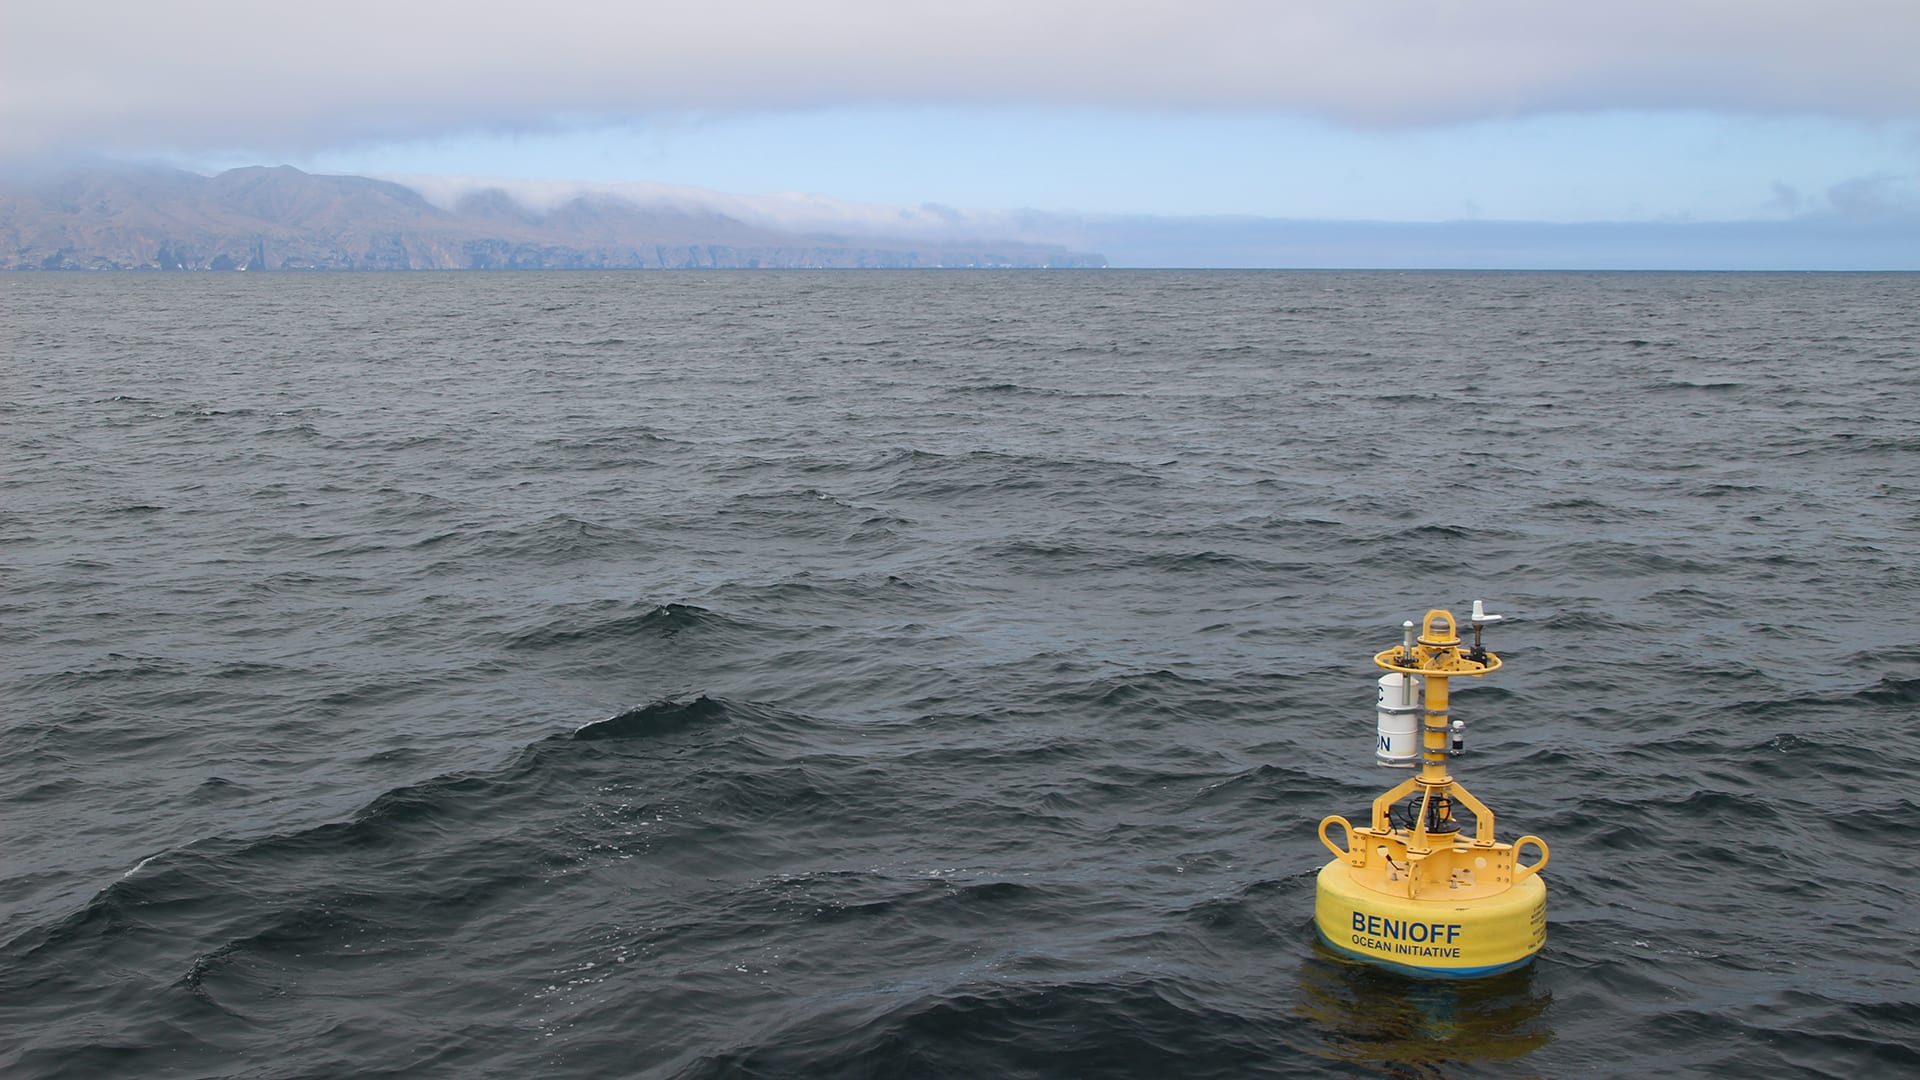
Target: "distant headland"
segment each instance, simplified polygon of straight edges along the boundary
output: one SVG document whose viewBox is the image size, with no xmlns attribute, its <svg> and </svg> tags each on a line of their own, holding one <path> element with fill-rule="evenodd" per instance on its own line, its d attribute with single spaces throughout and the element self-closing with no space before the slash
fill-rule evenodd
<svg viewBox="0 0 1920 1080">
<path fill-rule="evenodd" d="M 604 194 L 584 194 L 541 211 L 527 208 L 499 190 L 479 190 L 444 208 L 399 183 L 354 176 L 315 175 L 284 166 L 238 168 L 210 177 L 175 169 L 86 169 L 0 180 L 0 270 L 84 271 L 97 270 L 204 271 L 1016 267 L 1098 268 L 1107 265 L 1103 256 L 1027 242 L 946 242 L 889 236 L 790 232 L 738 220 L 713 210 L 644 204 Z"/>
</svg>

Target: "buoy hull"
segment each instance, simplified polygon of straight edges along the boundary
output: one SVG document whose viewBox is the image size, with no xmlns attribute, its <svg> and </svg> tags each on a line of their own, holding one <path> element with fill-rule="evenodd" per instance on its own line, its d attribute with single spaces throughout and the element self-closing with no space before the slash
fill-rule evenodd
<svg viewBox="0 0 1920 1080">
<path fill-rule="evenodd" d="M 1545 944 L 1546 896 L 1544 883 L 1536 873 L 1498 894 L 1470 899 L 1413 899 L 1383 893 L 1355 881 L 1346 859 L 1333 859 L 1318 874 L 1315 922 L 1320 935 L 1334 950 L 1366 962 L 1416 975 L 1449 978 L 1473 978 L 1507 971 L 1529 962 Z"/>
</svg>

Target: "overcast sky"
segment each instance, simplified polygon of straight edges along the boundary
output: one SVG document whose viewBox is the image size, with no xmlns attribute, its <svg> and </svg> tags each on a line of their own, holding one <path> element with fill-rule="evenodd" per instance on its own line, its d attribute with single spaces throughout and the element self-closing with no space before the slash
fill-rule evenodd
<svg viewBox="0 0 1920 1080">
<path fill-rule="evenodd" d="M 321 172 L 674 185 L 754 196 L 793 193 L 866 203 L 1085 212 L 1418 221 L 1767 220 L 1811 214 L 1920 216 L 1920 0 L 783 0 L 344 1 L 295 5 L 246 0 L 0 0 L 0 155 L 12 160 L 96 156 L 160 159 L 202 170 L 282 162 Z"/>
</svg>

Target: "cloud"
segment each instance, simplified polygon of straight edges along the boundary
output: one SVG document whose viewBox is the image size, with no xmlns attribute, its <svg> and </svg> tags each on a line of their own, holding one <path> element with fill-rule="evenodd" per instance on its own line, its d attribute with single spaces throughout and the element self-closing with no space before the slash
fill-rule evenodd
<svg viewBox="0 0 1920 1080">
<path fill-rule="evenodd" d="M 1833 212 L 1845 219 L 1864 222 L 1881 221 L 1920 221 L 1920 174 L 1912 175 L 1881 174 L 1849 179 L 1831 187 L 1827 193 L 1827 201 Z"/>
<path fill-rule="evenodd" d="M 466 196 L 497 190 L 533 213 L 544 214 L 574 199 L 613 199 L 639 206 L 684 212 L 720 214 L 748 224 L 801 233 L 905 238 L 933 242 L 970 243 L 1009 238 L 1035 242 L 1059 242 L 1058 232 L 1078 225 L 1074 219 L 1015 211 L 964 209 L 937 205 L 901 206 L 856 202 L 809 194 L 738 195 L 693 187 L 640 182 L 585 183 L 576 181 L 392 175 L 380 177 L 412 188 L 433 204 L 451 210 Z"/>
<path fill-rule="evenodd" d="M 1792 217 L 1813 220 L 1832 219 L 1859 224 L 1882 222 L 1920 223 L 1920 172 L 1908 174 L 1888 173 L 1852 177 L 1827 187 L 1823 196 L 1807 196 L 1792 186 L 1775 182 L 1770 206 Z"/>
<path fill-rule="evenodd" d="M 356 0 L 294 6 L 247 0 L 97 0 L 83 5 L 11 0 L 0 22 L 0 154 L 245 152 L 268 156 L 480 130 L 529 131 L 689 113 L 876 105 L 1081 105 L 1160 109 L 1280 109 L 1358 126 L 1430 125 L 1542 112 L 1697 109 L 1896 118 L 1920 117 L 1920 69 L 1911 52 L 1920 35 L 1920 5 L 1908 0 L 1630 0 L 1577 4 L 1537 0 L 1016 0 L 552 0 L 548 2 Z"/>
</svg>

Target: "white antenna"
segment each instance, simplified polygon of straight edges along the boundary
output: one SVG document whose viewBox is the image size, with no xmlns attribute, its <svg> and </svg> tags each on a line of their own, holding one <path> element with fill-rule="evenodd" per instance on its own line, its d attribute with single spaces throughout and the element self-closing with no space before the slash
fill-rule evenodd
<svg viewBox="0 0 1920 1080">
<path fill-rule="evenodd" d="M 1484 610 L 1484 601 L 1476 599 L 1472 603 L 1471 623 L 1476 626 L 1489 625 L 1503 620 L 1504 616 L 1486 614 Z"/>
</svg>

